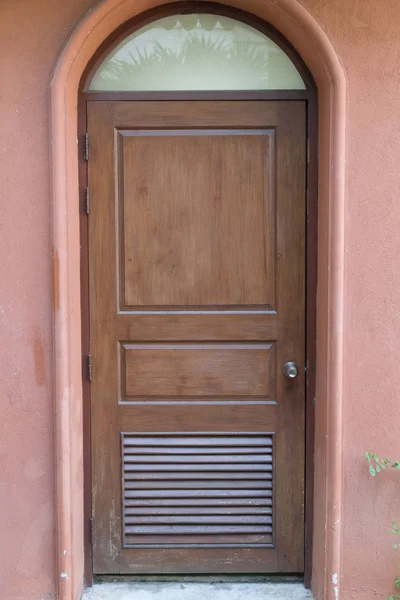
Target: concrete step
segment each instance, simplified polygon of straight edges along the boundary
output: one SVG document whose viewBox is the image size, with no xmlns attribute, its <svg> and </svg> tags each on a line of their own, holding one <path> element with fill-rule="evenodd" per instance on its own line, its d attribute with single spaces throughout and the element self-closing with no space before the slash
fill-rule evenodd
<svg viewBox="0 0 400 600">
<path fill-rule="evenodd" d="M 296 583 L 224 583 L 150 582 L 131 582 L 127 583 L 96 583 L 93 588 L 86 589 L 81 600 L 259 600 L 308 600 L 313 598 L 312 594 L 300 584 Z"/>
</svg>

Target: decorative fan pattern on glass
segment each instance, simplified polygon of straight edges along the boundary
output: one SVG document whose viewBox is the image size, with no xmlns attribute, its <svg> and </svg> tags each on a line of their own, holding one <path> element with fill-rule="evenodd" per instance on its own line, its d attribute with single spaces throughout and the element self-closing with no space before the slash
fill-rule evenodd
<svg viewBox="0 0 400 600">
<path fill-rule="evenodd" d="M 290 59 L 277 44 L 256 29 L 242 22 L 223 16 L 207 14 L 179 15 L 159 19 L 136 31 L 121 42 L 104 60 L 94 75 L 89 87 L 90 91 L 153 91 L 252 90 L 305 89 L 305 85 L 298 71 Z"/>
</svg>

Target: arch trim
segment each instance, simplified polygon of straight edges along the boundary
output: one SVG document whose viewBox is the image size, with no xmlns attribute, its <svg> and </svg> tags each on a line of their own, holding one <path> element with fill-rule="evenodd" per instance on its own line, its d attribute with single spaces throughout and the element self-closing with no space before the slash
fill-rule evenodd
<svg viewBox="0 0 400 600">
<path fill-rule="evenodd" d="M 342 410 L 343 324 L 344 320 L 345 254 L 346 99 L 347 95 L 346 78 L 338 57 L 326 33 L 307 10 L 295 0 L 232 0 L 222 3 L 250 12 L 272 24 L 294 45 L 312 72 L 319 90 L 320 109 L 319 246 L 321 250 L 318 258 L 317 331 L 317 421 L 321 432 L 316 439 L 317 460 L 316 465 L 317 523 L 315 528 L 313 588 L 317 598 L 335 600 L 341 597 L 343 467 L 342 462 Z M 120 25 L 137 14 L 160 4 L 159 0 L 104 0 L 85 15 L 68 40 L 56 64 L 51 81 L 51 111 L 54 277 L 54 374 L 56 461 L 57 555 L 58 600 L 74 600 L 80 595 L 83 579 L 83 545 L 82 400 L 80 318 L 79 187 L 78 183 L 77 106 L 79 83 L 84 70 L 98 47 Z"/>
</svg>

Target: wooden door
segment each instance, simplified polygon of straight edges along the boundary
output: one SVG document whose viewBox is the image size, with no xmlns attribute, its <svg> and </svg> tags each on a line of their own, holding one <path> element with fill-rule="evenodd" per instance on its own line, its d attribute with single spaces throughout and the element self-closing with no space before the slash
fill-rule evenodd
<svg viewBox="0 0 400 600">
<path fill-rule="evenodd" d="M 89 221 L 90 323 L 93 370 L 91 409 L 94 549 L 94 572 L 103 574 L 303 572 L 304 535 L 305 285 L 305 103 L 301 101 L 133 101 L 129 102 L 88 102 L 90 216 Z M 290 381 L 281 370 L 287 361 L 298 363 L 298 377 Z"/>
</svg>

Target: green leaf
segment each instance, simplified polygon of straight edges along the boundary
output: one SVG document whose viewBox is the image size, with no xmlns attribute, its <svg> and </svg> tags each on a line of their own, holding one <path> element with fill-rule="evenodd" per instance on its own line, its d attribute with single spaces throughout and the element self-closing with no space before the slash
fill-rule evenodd
<svg viewBox="0 0 400 600">
<path fill-rule="evenodd" d="M 381 468 L 379 464 L 377 464 L 376 467 L 376 471 L 378 474 L 381 470 Z"/>
<path fill-rule="evenodd" d="M 368 462 L 372 461 L 371 460 L 371 456 L 369 452 L 365 452 L 365 456 Z"/>
<path fill-rule="evenodd" d="M 372 463 L 369 468 L 369 472 L 371 475 L 371 476 L 375 477 L 376 473 L 375 469 L 372 465 Z"/>
</svg>

